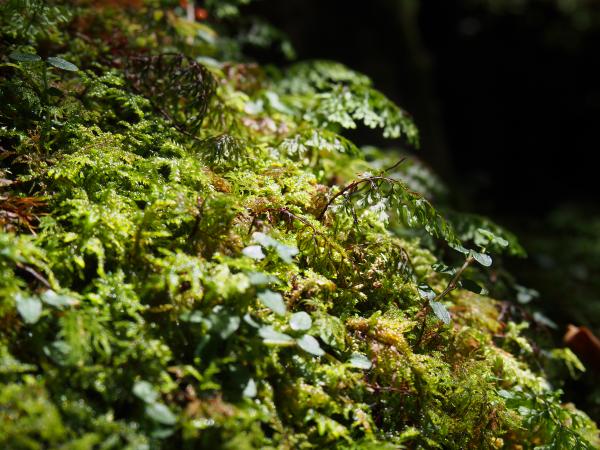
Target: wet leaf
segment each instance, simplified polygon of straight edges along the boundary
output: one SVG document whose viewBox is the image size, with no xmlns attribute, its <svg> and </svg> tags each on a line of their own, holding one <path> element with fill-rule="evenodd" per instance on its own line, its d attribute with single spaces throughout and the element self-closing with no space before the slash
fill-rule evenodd
<svg viewBox="0 0 600 450">
<path fill-rule="evenodd" d="M 279 293 L 268 290 L 258 293 L 258 299 L 267 307 L 271 309 L 274 313 L 282 316 L 286 314 L 287 309 L 282 297 Z"/>
<path fill-rule="evenodd" d="M 482 253 L 471 250 L 470 255 L 480 264 L 485 267 L 490 267 L 492 264 L 492 260 L 491 256 L 484 253 Z"/>
<path fill-rule="evenodd" d="M 257 386 L 255 380 L 252 378 L 250 378 L 247 384 L 242 393 L 243 396 L 248 398 L 252 398 L 256 397 L 257 393 Z"/>
<path fill-rule="evenodd" d="M 430 301 L 429 303 L 432 309 L 434 314 L 443 322 L 447 325 L 451 323 L 451 318 L 450 314 L 446 308 L 442 303 L 435 301 Z"/>
<path fill-rule="evenodd" d="M 149 382 L 141 380 L 143 381 L 137 381 L 134 385 L 132 390 L 133 394 L 142 400 L 147 403 L 152 403 L 156 401 L 159 396 L 153 386 Z"/>
<path fill-rule="evenodd" d="M 173 425 L 177 422 L 177 418 L 167 406 L 161 403 L 154 402 L 147 404 L 145 411 L 147 415 L 153 420 L 159 423 L 166 425 Z"/>
<path fill-rule="evenodd" d="M 312 325 L 312 320 L 310 316 L 305 312 L 301 311 L 301 312 L 294 313 L 290 319 L 290 326 L 293 330 L 298 331 L 302 331 L 310 329 Z"/>
<path fill-rule="evenodd" d="M 321 356 L 325 354 L 319 343 L 316 338 L 310 335 L 306 334 L 301 337 L 296 341 L 299 347 L 305 351 L 316 356 Z"/>
<path fill-rule="evenodd" d="M 349 359 L 348 364 L 355 368 L 367 370 L 371 368 L 372 364 L 368 357 L 362 354 L 358 353 L 353 353 Z"/>
<path fill-rule="evenodd" d="M 19 313 L 25 322 L 31 324 L 36 323 L 39 319 L 41 315 L 42 309 L 42 304 L 39 298 L 29 296 L 25 296 L 21 294 L 17 294 L 15 297 L 17 309 Z"/>
<path fill-rule="evenodd" d="M 9 54 L 9 58 L 19 62 L 33 62 L 40 61 L 41 57 L 35 54 L 24 53 L 16 51 L 14 51 Z"/>
<path fill-rule="evenodd" d="M 265 258 L 265 255 L 262 250 L 261 246 L 257 245 L 253 245 L 247 247 L 242 250 L 242 252 L 244 255 L 256 260 L 261 260 Z"/>
<path fill-rule="evenodd" d="M 264 326 L 259 329 L 259 334 L 263 339 L 264 344 L 276 345 L 291 345 L 294 341 L 292 337 L 286 334 L 277 331 L 271 326 Z"/>
<path fill-rule="evenodd" d="M 51 65 L 62 70 L 71 71 L 78 71 L 79 69 L 77 66 L 61 58 L 57 57 L 49 57 L 48 59 L 47 57 L 47 62 Z"/>
</svg>

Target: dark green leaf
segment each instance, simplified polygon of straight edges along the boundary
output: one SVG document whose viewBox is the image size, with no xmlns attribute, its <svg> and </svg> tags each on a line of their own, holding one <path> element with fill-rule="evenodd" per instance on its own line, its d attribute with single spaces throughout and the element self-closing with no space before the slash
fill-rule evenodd
<svg viewBox="0 0 600 450">
<path fill-rule="evenodd" d="M 514 285 L 517 292 L 517 300 L 519 303 L 526 304 L 530 302 L 535 298 L 539 297 L 539 292 L 533 289 L 531 289 L 518 285 Z"/>
<path fill-rule="evenodd" d="M 540 312 L 538 311 L 537 311 L 533 313 L 533 318 L 537 323 L 550 328 L 554 329 L 558 329 L 558 325 L 553 321 L 549 318 Z"/>
<path fill-rule="evenodd" d="M 442 263 L 436 263 L 431 266 L 433 270 L 439 273 L 441 273 L 449 275 L 454 275 L 458 269 L 450 267 Z"/>
<path fill-rule="evenodd" d="M 485 247 L 491 244 L 496 245 L 503 248 L 508 246 L 509 242 L 505 239 L 488 230 L 481 228 L 477 228 L 475 235 L 474 242 L 478 245 Z"/>
<path fill-rule="evenodd" d="M 49 96 L 60 97 L 63 95 L 63 92 L 59 89 L 53 86 L 52 86 L 48 88 L 47 93 Z"/>
<path fill-rule="evenodd" d="M 257 286 L 261 286 L 273 283 L 278 283 L 279 281 L 276 277 L 272 275 L 259 272 L 251 272 L 247 274 L 247 275 L 251 284 Z"/>
<path fill-rule="evenodd" d="M 22 53 L 17 51 L 14 51 L 9 54 L 9 58 L 19 62 L 33 62 L 40 61 L 41 57 L 35 54 Z"/>
<path fill-rule="evenodd" d="M 73 350 L 70 344 L 62 340 L 58 340 L 53 342 L 48 345 L 44 346 L 44 353 L 53 361 L 57 364 L 61 366 L 70 366 L 73 362 Z"/>
<path fill-rule="evenodd" d="M 421 284 L 419 285 L 418 286 L 418 291 L 420 296 L 424 299 L 432 301 L 436 296 L 436 294 L 430 286 L 426 284 Z"/>
<path fill-rule="evenodd" d="M 435 301 L 430 301 L 429 303 L 432 309 L 434 314 L 443 322 L 447 325 L 451 323 L 451 318 L 450 314 L 446 308 L 442 303 Z"/>
<path fill-rule="evenodd" d="M 465 254 L 465 255 L 469 253 L 469 250 L 463 246 L 464 245 L 454 243 L 451 243 L 450 242 L 449 247 L 460 253 Z"/>
<path fill-rule="evenodd" d="M 175 431 L 172 427 L 160 428 L 156 427 L 158 428 L 153 429 L 150 434 L 151 437 L 157 439 L 165 439 L 172 435 Z"/>
<path fill-rule="evenodd" d="M 293 261 L 293 257 L 298 254 L 298 249 L 294 247 L 287 246 L 282 244 L 278 244 L 275 248 L 276 251 L 279 256 L 283 261 L 287 263 L 291 263 Z"/>
<path fill-rule="evenodd" d="M 274 247 L 278 245 L 280 243 L 279 242 L 268 235 L 264 233 L 260 232 L 255 232 L 252 236 L 255 242 L 259 243 L 261 245 L 266 248 Z"/>
<path fill-rule="evenodd" d="M 317 319 L 315 322 L 315 326 L 318 330 L 319 336 L 324 343 L 332 347 L 342 350 L 345 348 L 345 336 L 346 330 L 342 321 L 337 317 L 326 314 Z"/>
<path fill-rule="evenodd" d="M 275 239 L 264 233 L 260 232 L 254 232 L 253 235 L 253 239 L 262 246 L 266 248 L 274 248 L 278 255 L 284 262 L 289 263 L 293 262 L 293 257 L 299 253 L 297 248 L 288 246 L 281 243 Z"/>
<path fill-rule="evenodd" d="M 48 59 L 47 57 L 47 62 L 51 65 L 57 68 L 68 71 L 78 71 L 79 69 L 77 66 L 59 57 L 49 57 Z"/>
<path fill-rule="evenodd" d="M 202 313 L 203 312 L 198 311 L 197 311 L 190 312 L 185 312 L 180 315 L 180 319 L 185 322 L 196 323 L 203 323 L 207 322 L 207 320 Z"/>
<path fill-rule="evenodd" d="M 488 293 L 487 289 L 486 289 L 470 279 L 465 278 L 460 281 L 460 284 L 462 288 L 481 295 L 485 295 Z"/>
<path fill-rule="evenodd" d="M 254 328 L 260 328 L 260 324 L 255 321 L 248 313 L 246 313 L 243 318 L 244 322 Z"/>
<path fill-rule="evenodd" d="M 220 315 L 219 320 L 215 324 L 215 328 L 217 328 L 220 336 L 222 339 L 226 339 L 230 337 L 234 333 L 238 330 L 241 321 L 240 317 L 236 316 L 228 315 Z"/>
</svg>

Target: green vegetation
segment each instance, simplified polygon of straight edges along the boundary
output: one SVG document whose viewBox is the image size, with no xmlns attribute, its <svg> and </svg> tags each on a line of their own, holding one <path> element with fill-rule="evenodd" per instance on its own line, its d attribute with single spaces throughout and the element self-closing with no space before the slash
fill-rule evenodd
<svg viewBox="0 0 600 450">
<path fill-rule="evenodd" d="M 598 445 L 596 424 L 572 405 L 561 403 L 556 367 L 584 368 L 569 350 L 538 350 L 521 332 L 528 324 L 513 321 L 486 292 L 508 298 L 524 291 L 502 267 L 503 255 L 524 255 L 514 236 L 482 217 L 437 210 L 431 202 L 444 188 L 419 162 L 373 148 L 360 149 L 342 135 L 345 129 L 366 126 L 415 146 L 419 136 L 409 116 L 374 88 L 366 77 L 334 62 L 297 63 L 286 69 L 258 66 L 242 57 L 248 45 L 272 45 L 291 55 L 289 43 L 262 21 L 238 16 L 241 1 L 209 2 L 214 24 L 188 22 L 175 1 L 129 2 L 131 7 L 90 6 L 91 2 L 44 2 L 40 0 L 9 0 L 0 5 L 0 85 L 0 449 L 323 448 L 489 448 L 586 449 Z"/>
</svg>

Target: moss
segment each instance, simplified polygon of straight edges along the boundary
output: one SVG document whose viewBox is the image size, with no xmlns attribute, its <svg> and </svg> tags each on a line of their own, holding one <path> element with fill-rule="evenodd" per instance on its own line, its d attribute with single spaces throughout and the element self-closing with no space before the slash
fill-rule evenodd
<svg viewBox="0 0 600 450">
<path fill-rule="evenodd" d="M 19 24 L 0 28 L 17 50 L 58 52 L 81 68 L 77 73 L 62 73 L 38 63 L 3 61 L 12 78 L 0 73 L 0 89 L 16 96 L 0 106 L 0 125 L 2 194 L 0 230 L 0 427 L 2 448 L 142 449 L 153 448 L 591 448 L 598 443 L 596 425 L 573 406 L 562 404 L 515 319 L 500 316 L 497 300 L 467 291 L 466 279 L 494 289 L 485 269 L 491 254 L 500 273 L 502 252 L 522 252 L 513 236 L 482 217 L 457 215 L 449 220 L 432 205 L 429 194 L 442 192 L 438 181 L 415 160 L 394 166 L 390 155 L 373 148 L 361 150 L 341 135 L 359 122 L 416 143 L 417 132 L 408 115 L 372 87 L 366 77 L 331 62 L 300 63 L 283 72 L 229 60 L 240 42 L 205 25 L 185 22 L 174 8 L 149 2 L 137 9 L 96 8 L 85 2 L 53 8 L 36 1 L 3 4 L 2 17 L 11 17 L 20 6 L 36 9 L 31 33 L 23 34 Z M 166 68 L 143 52 L 136 56 L 136 73 L 124 58 L 143 47 L 155 54 L 175 51 L 205 58 L 206 68 L 179 56 Z M 43 70 L 60 95 L 46 96 L 39 82 Z M 69 26 L 51 28 L 50 42 L 42 27 L 65 22 Z M 150 78 L 166 88 L 159 93 L 146 83 Z M 118 41 L 105 33 L 119 25 Z M 572 354 L 570 370 L 580 367 Z M 27 104 L 30 114 L 14 109 Z"/>
</svg>

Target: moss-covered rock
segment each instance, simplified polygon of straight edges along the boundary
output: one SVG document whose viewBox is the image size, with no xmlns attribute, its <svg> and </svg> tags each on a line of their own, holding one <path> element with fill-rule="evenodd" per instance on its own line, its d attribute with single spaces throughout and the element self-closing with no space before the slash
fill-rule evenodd
<svg viewBox="0 0 600 450">
<path fill-rule="evenodd" d="M 443 189 L 416 159 L 395 165 L 394 154 L 371 148 L 359 149 L 341 134 L 360 123 L 415 146 L 418 134 L 409 116 L 372 87 L 369 79 L 340 65 L 323 61 L 297 64 L 284 71 L 242 62 L 243 32 L 228 35 L 221 20 L 212 24 L 187 22 L 172 2 L 131 2 L 132 7 L 93 6 L 90 2 L 13 1 L 0 5 L 3 56 L 0 71 L 0 226 L 0 447 L 9 449 L 288 448 L 592 448 L 599 443 L 595 424 L 571 405 L 564 405 L 539 361 L 544 358 L 577 359 L 566 352 L 536 352 L 513 319 L 483 289 L 500 292 L 513 281 L 501 268 L 502 253 L 523 253 L 513 236 L 481 217 L 440 213 L 430 203 Z M 210 2 L 215 18 L 237 11 L 237 2 Z M 62 71 L 46 57 L 62 56 L 79 70 Z M 493 263 L 495 282 L 486 268 Z"/>
</svg>

